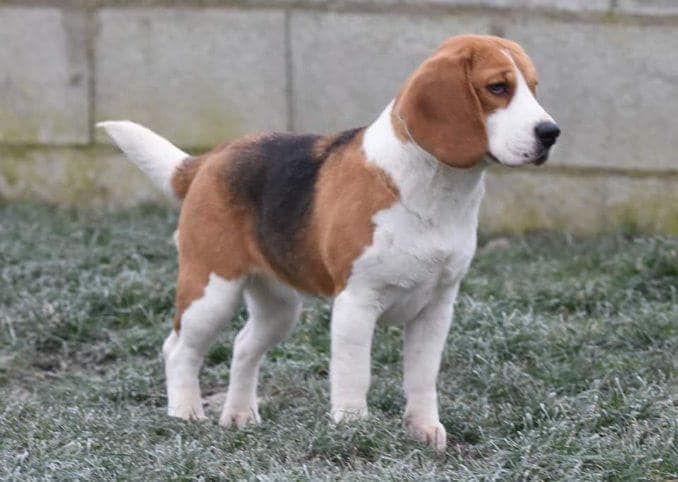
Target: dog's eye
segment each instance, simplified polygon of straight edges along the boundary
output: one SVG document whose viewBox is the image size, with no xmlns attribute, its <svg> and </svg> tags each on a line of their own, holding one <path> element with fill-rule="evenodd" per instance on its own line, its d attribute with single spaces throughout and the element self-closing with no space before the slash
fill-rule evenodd
<svg viewBox="0 0 678 482">
<path fill-rule="evenodd" d="M 489 85 L 487 88 L 493 95 L 504 95 L 508 94 L 509 89 L 507 84 L 502 82 L 503 83 L 497 83 Z"/>
</svg>

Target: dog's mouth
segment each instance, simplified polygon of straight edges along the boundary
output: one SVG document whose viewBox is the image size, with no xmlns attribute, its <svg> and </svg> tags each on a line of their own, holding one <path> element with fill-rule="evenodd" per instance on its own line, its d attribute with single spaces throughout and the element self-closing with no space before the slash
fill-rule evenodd
<svg viewBox="0 0 678 482">
<path fill-rule="evenodd" d="M 487 150 L 486 157 L 492 161 L 500 165 L 508 167 L 518 167 L 522 165 L 529 164 L 533 164 L 539 166 L 543 164 L 548 160 L 549 154 L 549 149 L 544 149 L 540 152 L 539 156 L 532 160 L 521 164 L 507 164 L 502 162 L 493 154 Z"/>
</svg>

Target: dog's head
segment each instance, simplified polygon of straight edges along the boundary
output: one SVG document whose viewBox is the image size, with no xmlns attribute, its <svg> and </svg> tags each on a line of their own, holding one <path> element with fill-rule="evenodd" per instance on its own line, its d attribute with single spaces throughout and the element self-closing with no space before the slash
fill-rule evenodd
<svg viewBox="0 0 678 482">
<path fill-rule="evenodd" d="M 560 132 L 552 117 L 542 108 L 535 98 L 537 79 L 536 71 L 528 56 L 518 44 L 498 37 L 467 35 L 449 38 L 407 80 L 396 101 L 393 111 L 395 129 L 401 129 L 421 147 L 440 161 L 453 167 L 468 168 L 488 157 L 504 165 L 515 166 L 532 163 L 540 164 L 546 161 L 550 149 Z"/>
</svg>

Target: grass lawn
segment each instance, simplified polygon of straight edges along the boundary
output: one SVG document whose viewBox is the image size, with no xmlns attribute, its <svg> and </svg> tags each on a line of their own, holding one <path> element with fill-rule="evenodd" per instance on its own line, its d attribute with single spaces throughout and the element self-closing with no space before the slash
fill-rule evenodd
<svg viewBox="0 0 678 482">
<path fill-rule="evenodd" d="M 164 377 L 160 350 L 170 328 L 176 261 L 171 237 L 177 217 L 173 212 L 149 207 L 108 215 L 22 204 L 0 205 L 0 478 L 111 479 L 219 478 L 482 479 L 678 479 L 678 383 L 676 375 L 678 351 L 678 238 L 620 235 L 582 241 L 558 233 L 509 239 L 508 247 L 479 253 L 462 287 L 439 379 L 441 416 L 450 440 L 446 455 L 439 456 L 405 437 L 400 418 L 405 403 L 401 389 L 401 329 L 394 327 L 379 328 L 374 345 L 370 420 L 336 428 L 329 421 L 328 381 L 329 323 L 327 303 L 310 300 L 291 338 L 270 352 L 263 366 L 260 387 L 262 425 L 242 431 L 224 431 L 217 424 L 218 399 L 226 387 L 233 337 L 243 322 L 244 312 L 226 329 L 220 342 L 211 350 L 201 376 L 203 393 L 210 401 L 211 419 L 203 423 L 185 423 L 165 416 Z"/>
</svg>

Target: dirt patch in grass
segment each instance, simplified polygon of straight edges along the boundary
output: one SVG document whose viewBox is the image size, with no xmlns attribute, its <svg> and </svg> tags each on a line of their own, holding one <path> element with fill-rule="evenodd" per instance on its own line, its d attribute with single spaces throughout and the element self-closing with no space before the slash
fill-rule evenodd
<svg viewBox="0 0 678 482">
<path fill-rule="evenodd" d="M 406 439 L 399 419 L 405 403 L 401 389 L 401 330 L 393 327 L 379 328 L 373 351 L 373 383 L 369 397 L 372 418 L 350 426 L 332 427 L 328 415 L 329 316 L 327 303 L 309 300 L 297 328 L 285 343 L 271 351 L 263 365 L 260 390 L 263 425 L 238 432 L 221 430 L 214 415 L 208 422 L 189 424 L 166 417 L 160 346 L 170 327 L 176 262 L 171 238 L 177 215 L 152 206 L 111 215 L 25 204 L 0 205 L 0 478 L 114 479 L 118 478 L 431 479 L 669 479 L 678 477 L 676 354 L 678 350 L 678 242 L 675 238 L 620 235 L 585 241 L 556 233 L 507 239 L 479 254 L 463 284 L 439 382 L 441 416 L 450 436 L 450 448 L 442 458 Z M 201 378 L 204 393 L 217 403 L 227 384 L 232 340 L 246 315 L 243 311 L 228 327 L 207 358 Z"/>
</svg>

